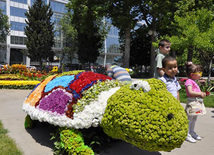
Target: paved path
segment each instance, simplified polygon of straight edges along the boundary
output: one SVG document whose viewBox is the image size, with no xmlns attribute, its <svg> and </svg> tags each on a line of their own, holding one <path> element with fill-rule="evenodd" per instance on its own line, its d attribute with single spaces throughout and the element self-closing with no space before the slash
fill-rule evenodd
<svg viewBox="0 0 214 155">
<path fill-rule="evenodd" d="M 0 89 L 0 119 L 5 127 L 9 132 L 9 136 L 13 138 L 17 144 L 20 149 L 24 152 L 24 155 L 52 155 L 53 142 L 50 139 L 50 129 L 46 126 L 40 125 L 42 124 L 37 125 L 34 129 L 28 130 L 24 129 L 24 121 L 26 114 L 22 110 L 22 104 L 25 98 L 30 92 L 30 90 L 18 90 Z M 199 117 L 196 126 L 196 132 L 204 138 L 200 141 L 197 141 L 197 143 L 193 144 L 185 141 L 181 147 L 174 150 L 170 152 L 150 152 L 139 149 L 128 144 L 124 142 L 118 142 L 104 152 L 100 153 L 100 155 L 213 155 L 214 153 L 214 108 L 207 108 L 207 115 Z"/>
</svg>

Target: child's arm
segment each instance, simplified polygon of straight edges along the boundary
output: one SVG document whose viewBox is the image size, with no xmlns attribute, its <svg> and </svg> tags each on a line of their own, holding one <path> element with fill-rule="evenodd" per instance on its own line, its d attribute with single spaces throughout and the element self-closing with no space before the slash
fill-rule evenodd
<svg viewBox="0 0 214 155">
<path fill-rule="evenodd" d="M 181 101 L 180 100 L 179 91 L 177 91 L 177 100 Z"/>
<path fill-rule="evenodd" d="M 162 68 L 157 68 L 158 72 L 161 77 L 164 75 L 164 70 L 163 72 Z"/>
<path fill-rule="evenodd" d="M 204 92 L 198 92 L 192 91 L 192 87 L 193 86 L 189 85 L 187 86 L 187 90 L 191 96 L 195 97 L 199 97 L 203 98 L 206 97 L 206 93 Z"/>
</svg>

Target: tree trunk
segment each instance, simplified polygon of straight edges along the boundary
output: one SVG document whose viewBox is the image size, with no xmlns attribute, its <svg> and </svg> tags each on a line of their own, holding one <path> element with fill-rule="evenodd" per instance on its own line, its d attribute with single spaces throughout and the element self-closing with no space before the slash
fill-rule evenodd
<svg viewBox="0 0 214 155">
<path fill-rule="evenodd" d="M 212 58 L 209 63 L 208 73 L 208 77 L 207 82 L 208 82 L 208 86 L 210 86 L 211 76 L 212 62 Z"/>
<path fill-rule="evenodd" d="M 193 55 L 193 47 L 191 45 L 188 49 L 188 54 L 187 61 L 192 61 Z"/>
<path fill-rule="evenodd" d="M 42 59 L 41 58 L 39 62 L 40 64 L 40 71 L 44 70 L 43 69 L 42 63 Z"/>
<path fill-rule="evenodd" d="M 153 77 L 154 77 L 155 65 L 154 67 L 155 63 L 155 48 L 152 44 L 152 42 L 155 42 L 156 41 L 156 37 L 154 32 L 156 31 L 154 30 L 152 30 L 153 34 L 152 32 L 151 39 L 151 49 L 150 53 L 151 51 L 150 56 L 150 76 Z"/>
<path fill-rule="evenodd" d="M 131 25 L 130 25 L 126 28 L 125 33 L 125 50 L 123 60 L 123 67 L 128 68 L 129 68 L 130 54 L 130 47 L 131 35 L 131 31 L 130 33 L 131 29 Z"/>
</svg>

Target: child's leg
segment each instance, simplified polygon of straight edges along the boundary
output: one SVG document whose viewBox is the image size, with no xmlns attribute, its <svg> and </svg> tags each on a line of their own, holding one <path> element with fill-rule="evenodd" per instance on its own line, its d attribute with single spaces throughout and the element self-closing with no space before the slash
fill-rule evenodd
<svg viewBox="0 0 214 155">
<path fill-rule="evenodd" d="M 193 121 L 194 123 L 193 119 L 194 121 L 194 116 L 188 116 L 189 123 L 187 124 L 189 125 L 188 132 L 186 139 L 188 141 L 192 143 L 195 143 L 197 141 L 191 136 L 190 132 L 191 134 L 192 128 L 194 131 L 194 126 L 193 128 L 194 124 Z"/>
<path fill-rule="evenodd" d="M 194 130 L 195 126 L 195 123 L 197 119 L 197 116 L 188 116 L 189 122 L 189 129 L 188 133 L 191 134 L 195 132 Z"/>
</svg>

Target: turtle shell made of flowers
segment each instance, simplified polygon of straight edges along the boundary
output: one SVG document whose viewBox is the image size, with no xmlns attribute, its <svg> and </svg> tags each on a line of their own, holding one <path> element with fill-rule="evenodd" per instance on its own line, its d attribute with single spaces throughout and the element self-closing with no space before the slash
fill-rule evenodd
<svg viewBox="0 0 214 155">
<path fill-rule="evenodd" d="M 77 129 L 88 128 L 92 126 L 97 127 L 101 122 L 102 117 L 104 113 L 108 98 L 120 88 L 123 84 L 122 82 L 116 81 L 109 77 L 105 75 L 91 72 L 76 71 L 72 72 L 68 72 L 60 75 L 56 75 L 50 76 L 37 85 L 27 97 L 23 105 L 23 110 L 34 120 L 38 120 L 42 122 L 48 122 L 48 123 L 62 127 L 66 127 L 73 128 Z"/>
</svg>

